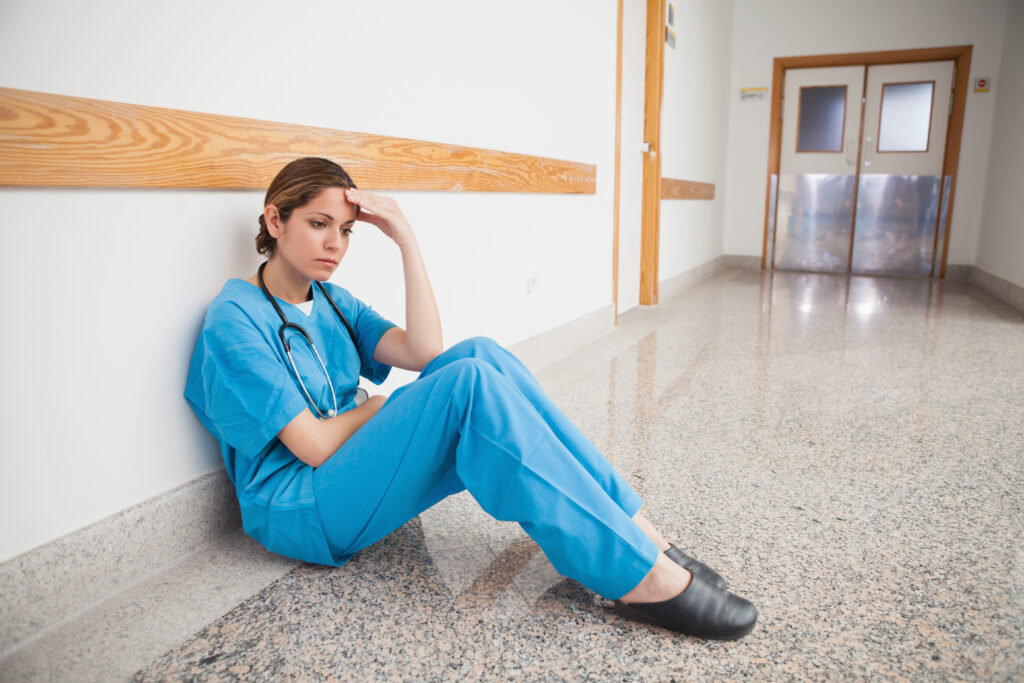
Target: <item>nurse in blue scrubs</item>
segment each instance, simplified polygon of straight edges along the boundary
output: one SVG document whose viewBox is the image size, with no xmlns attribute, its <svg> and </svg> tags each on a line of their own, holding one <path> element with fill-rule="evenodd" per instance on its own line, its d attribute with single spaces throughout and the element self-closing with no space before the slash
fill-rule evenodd
<svg viewBox="0 0 1024 683">
<path fill-rule="evenodd" d="M 191 362 L 185 396 L 204 426 L 216 437 L 239 500 L 245 531 L 271 551 L 308 562 L 338 566 L 447 496 L 465 490 L 494 518 L 517 522 L 537 542 L 557 570 L 613 601 L 620 616 L 704 638 L 736 639 L 751 631 L 758 615 L 752 604 L 729 591 L 720 575 L 668 543 L 640 512 L 641 499 L 577 428 L 561 413 L 518 359 L 489 338 L 472 338 L 444 350 L 437 307 L 416 238 L 395 200 L 359 190 L 341 167 L 325 158 L 301 158 L 283 167 L 267 191 L 256 248 L 268 258 L 253 277 L 229 280 L 209 308 Z M 402 257 L 406 295 L 406 329 L 397 326 L 341 287 L 327 282 L 345 257 L 356 222 L 378 229 L 393 241 Z M 376 395 L 360 400 L 359 375 L 379 385 L 393 366 L 420 372 L 419 377 L 388 396 Z"/>
</svg>

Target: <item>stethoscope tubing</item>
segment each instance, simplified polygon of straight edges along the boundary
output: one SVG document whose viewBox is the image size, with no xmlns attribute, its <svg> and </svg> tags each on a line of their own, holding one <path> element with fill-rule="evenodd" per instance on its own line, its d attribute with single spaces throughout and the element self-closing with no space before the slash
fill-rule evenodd
<svg viewBox="0 0 1024 683">
<path fill-rule="evenodd" d="M 320 420 L 325 420 L 337 415 L 337 399 L 332 380 L 324 362 L 317 350 L 311 337 L 305 329 L 297 323 L 289 322 L 282 309 L 267 288 L 263 279 L 263 271 L 267 263 L 263 262 L 258 269 L 257 278 L 260 288 L 283 322 L 278 331 L 283 348 L 292 368 L 299 385 Z M 301 377 L 291 351 L 291 346 L 286 337 L 287 329 L 293 329 L 306 340 L 313 352 L 327 380 L 328 386 L 334 407 L 325 414 L 312 398 Z M 338 317 L 344 325 L 358 352 L 358 345 L 353 329 L 337 304 L 329 294 L 323 284 L 318 281 L 314 281 L 334 310 Z"/>
</svg>

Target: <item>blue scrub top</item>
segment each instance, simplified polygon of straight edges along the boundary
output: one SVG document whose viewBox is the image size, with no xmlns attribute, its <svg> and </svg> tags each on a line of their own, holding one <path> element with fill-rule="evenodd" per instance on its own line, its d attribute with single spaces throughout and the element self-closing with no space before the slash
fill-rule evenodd
<svg viewBox="0 0 1024 683">
<path fill-rule="evenodd" d="M 230 279 L 209 307 L 191 361 L 184 395 L 204 426 L 219 442 L 226 469 L 236 489 L 245 532 L 275 553 L 309 562 L 337 565 L 327 546 L 313 496 L 312 467 L 300 461 L 277 437 L 277 433 L 308 406 L 277 334 L 282 321 L 259 287 L 240 279 Z M 386 379 L 392 367 L 373 360 L 372 355 L 382 335 L 395 325 L 341 287 L 325 282 L 326 289 L 348 319 L 358 340 L 358 355 L 346 329 L 318 287 L 312 286 L 314 305 L 309 317 L 294 305 L 277 299 L 287 319 L 306 328 L 323 360 L 334 384 L 339 413 L 354 408 L 359 374 L 378 385 Z M 334 406 L 322 368 L 300 334 L 291 330 L 287 333 L 296 365 L 311 396 L 324 414 Z"/>
</svg>

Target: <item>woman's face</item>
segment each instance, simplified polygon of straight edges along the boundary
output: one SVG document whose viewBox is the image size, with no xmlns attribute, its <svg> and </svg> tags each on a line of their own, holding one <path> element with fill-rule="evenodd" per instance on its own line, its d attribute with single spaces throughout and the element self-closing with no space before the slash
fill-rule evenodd
<svg viewBox="0 0 1024 683">
<path fill-rule="evenodd" d="M 310 280 L 325 281 L 334 273 L 348 248 L 349 238 L 357 213 L 357 207 L 345 199 L 344 188 L 338 187 L 324 188 L 319 195 L 304 205 L 296 208 L 286 222 L 281 222 L 277 207 L 270 205 L 265 208 L 265 218 L 270 234 L 277 239 L 274 258 L 283 260 L 292 270 Z"/>
</svg>

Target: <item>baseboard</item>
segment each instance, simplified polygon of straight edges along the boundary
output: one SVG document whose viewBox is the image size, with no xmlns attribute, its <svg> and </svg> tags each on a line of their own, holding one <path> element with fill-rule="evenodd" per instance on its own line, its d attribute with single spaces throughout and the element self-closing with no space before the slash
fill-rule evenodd
<svg viewBox="0 0 1024 683">
<path fill-rule="evenodd" d="M 727 254 L 722 256 L 725 267 L 749 270 L 761 270 L 761 256 L 739 255 L 731 255 Z"/>
<path fill-rule="evenodd" d="M 509 350 L 515 355 L 535 374 L 547 366 L 570 355 L 573 351 L 593 341 L 614 329 L 614 307 L 609 305 L 564 324 L 517 343 L 509 345 Z"/>
<path fill-rule="evenodd" d="M 698 283 L 710 277 L 720 270 L 726 267 L 726 257 L 720 256 L 716 258 L 662 281 L 658 285 L 658 303 L 664 302 L 677 296 Z"/>
<path fill-rule="evenodd" d="M 947 264 L 945 274 L 945 279 L 950 280 L 968 280 L 969 278 L 970 272 L 973 266 L 960 264 Z"/>
<path fill-rule="evenodd" d="M 1024 288 L 976 266 L 971 266 L 967 279 L 972 284 L 1020 311 L 1024 311 Z"/>
<path fill-rule="evenodd" d="M 50 629 L 239 527 L 241 523 L 235 492 L 224 469 L 220 469 L 0 564 L 0 602 L 3 606 L 3 618 L 0 622 L 0 655 Z"/>
</svg>

